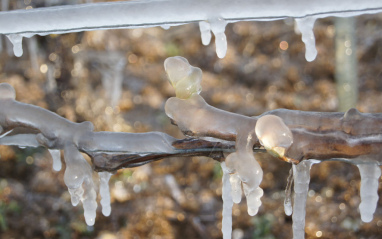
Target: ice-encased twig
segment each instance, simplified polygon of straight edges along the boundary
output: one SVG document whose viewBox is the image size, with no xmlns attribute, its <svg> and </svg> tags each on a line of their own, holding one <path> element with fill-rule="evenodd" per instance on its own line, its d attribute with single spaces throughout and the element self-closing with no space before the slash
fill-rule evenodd
<svg viewBox="0 0 382 239">
<path fill-rule="evenodd" d="M 14 53 L 17 57 L 22 55 L 21 41 L 23 37 L 30 37 L 36 34 L 42 35 L 105 29 L 130 28 L 161 26 L 166 29 L 171 26 L 197 22 L 211 21 L 211 29 L 215 35 L 217 56 L 221 58 L 225 56 L 227 45 L 224 29 L 226 23 L 241 21 L 252 21 L 256 20 L 267 21 L 283 19 L 291 17 L 298 19 L 308 19 L 335 16 L 344 17 L 381 12 L 382 6 L 380 2 L 371 0 L 363 1 L 352 1 L 350 4 L 348 0 L 334 1 L 327 0 L 319 1 L 307 1 L 302 0 L 284 1 L 280 0 L 271 4 L 266 0 L 239 0 L 234 2 L 227 0 L 212 1 L 194 0 L 184 0 L 180 1 L 172 0 L 159 0 L 144 1 L 136 1 L 105 3 L 97 3 L 67 6 L 42 8 L 4 12 L 0 13 L 0 33 L 7 35 L 14 45 Z M 312 25 L 302 30 L 303 39 L 307 46 L 306 58 L 309 62 L 314 59 L 316 53 L 311 38 L 306 36 L 312 32 Z M 204 44 L 208 42 L 208 31 L 201 31 Z M 223 30 L 214 23 L 216 19 L 224 25 Z"/>
<path fill-rule="evenodd" d="M 359 207 L 361 218 L 363 222 L 371 222 L 373 218 L 373 215 L 376 209 L 378 200 L 379 198 L 378 191 L 379 179 L 381 175 L 381 171 L 380 167 L 376 164 L 361 164 L 357 165 L 359 169 L 361 180 L 360 192 L 361 200 Z"/>
<path fill-rule="evenodd" d="M 301 18 L 309 16 L 323 17 L 332 16 L 348 16 L 380 12 L 382 8 L 382 2 L 370 0 L 362 1 L 351 1 L 347 0 L 333 1 L 328 0 L 316 1 L 307 1 L 301 0 L 285 1 L 279 0 L 271 4 L 266 0 L 240 0 L 236 1 L 222 0 L 217 1 L 191 0 L 159 0 L 144 1 L 97 3 L 76 5 L 1 12 L 0 17 L 0 34 L 40 34 L 63 33 L 102 29 L 148 27 L 166 25 L 178 25 L 206 20 L 218 16 L 229 22 L 256 20 L 276 20 L 290 17 L 295 18 Z"/>
</svg>

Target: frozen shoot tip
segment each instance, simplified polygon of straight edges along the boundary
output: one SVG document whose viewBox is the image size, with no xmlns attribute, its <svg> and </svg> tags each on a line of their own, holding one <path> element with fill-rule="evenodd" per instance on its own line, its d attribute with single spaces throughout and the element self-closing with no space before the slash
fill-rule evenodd
<svg viewBox="0 0 382 239">
<path fill-rule="evenodd" d="M 191 66 L 185 58 L 178 56 L 172 57 L 166 59 L 164 63 L 165 70 L 170 82 L 175 89 L 176 96 L 181 99 L 186 99 L 190 98 L 193 94 L 198 94 L 201 92 L 201 88 L 202 72 L 199 68 Z"/>
</svg>

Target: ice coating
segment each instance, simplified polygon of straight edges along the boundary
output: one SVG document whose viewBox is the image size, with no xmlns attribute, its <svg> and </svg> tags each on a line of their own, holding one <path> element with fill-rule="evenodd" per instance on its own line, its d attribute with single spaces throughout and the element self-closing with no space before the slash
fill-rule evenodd
<svg viewBox="0 0 382 239">
<path fill-rule="evenodd" d="M 313 30 L 314 25 L 316 18 L 312 17 L 306 17 L 302 18 L 299 18 L 295 19 L 296 25 L 299 31 L 301 32 L 302 36 L 302 40 L 305 44 L 306 51 L 305 53 L 305 57 L 308 62 L 309 62 L 313 61 L 316 57 L 317 56 L 317 52 L 315 44 L 315 38 Z"/>
<path fill-rule="evenodd" d="M 0 83 L 0 99 L 10 99 L 15 100 L 16 96 L 16 94 L 15 90 L 10 84 L 6 83 Z"/>
<path fill-rule="evenodd" d="M 291 191 L 292 186 L 293 182 L 293 169 L 291 169 L 289 173 L 288 179 L 287 180 L 287 184 L 285 192 L 284 209 L 286 215 L 288 216 L 292 215 L 293 210 L 292 208 Z"/>
<path fill-rule="evenodd" d="M 227 24 L 227 23 L 224 19 L 220 18 L 216 18 L 211 20 L 210 19 L 210 23 L 211 29 L 215 36 L 216 53 L 219 58 L 224 58 L 226 54 L 227 50 L 227 41 L 225 33 L 225 28 Z"/>
<path fill-rule="evenodd" d="M 97 206 L 96 197 L 95 187 L 92 178 L 92 170 L 90 166 L 85 159 L 74 145 L 69 144 L 65 145 L 64 152 L 64 157 L 66 164 L 66 168 L 64 176 L 64 181 L 68 188 L 71 198 L 73 206 L 76 206 L 81 199 L 83 206 L 84 210 L 84 214 L 87 225 L 91 226 L 95 224 L 96 210 Z"/>
<path fill-rule="evenodd" d="M 61 155 L 60 150 L 48 149 L 48 150 L 50 153 L 52 157 L 53 161 L 53 169 L 56 171 L 60 171 L 62 166 L 61 159 Z"/>
<path fill-rule="evenodd" d="M 9 34 L 11 35 L 7 35 L 8 39 L 10 40 L 13 45 L 13 51 L 15 56 L 17 57 L 21 57 L 23 53 L 22 44 L 22 42 L 23 36 L 19 34 Z"/>
<path fill-rule="evenodd" d="M 222 227 L 223 239 L 231 239 L 232 229 L 232 215 L 233 201 L 231 193 L 231 187 L 229 171 L 225 164 L 225 162 L 221 162 L 221 167 L 223 172 L 222 183 L 222 198 L 223 202 L 222 221 Z"/>
<path fill-rule="evenodd" d="M 293 142 L 293 135 L 290 129 L 288 128 L 280 117 L 273 115 L 267 115 L 260 117 L 257 121 L 255 129 L 256 135 L 261 143 L 266 149 L 272 153 L 276 153 L 279 156 L 284 156 L 285 150 L 289 148 Z"/>
<path fill-rule="evenodd" d="M 210 23 L 205 21 L 201 21 L 200 23 L 199 21 L 199 26 L 201 34 L 202 44 L 206 46 L 207 44 L 208 46 L 211 40 L 212 35 L 211 34 L 211 27 Z"/>
<path fill-rule="evenodd" d="M 308 160 L 304 160 L 297 165 L 293 164 L 294 190 L 293 217 L 292 215 L 293 224 L 292 229 L 293 227 L 293 239 L 303 239 L 305 236 L 305 222 L 306 206 L 306 202 L 308 194 L 310 178 L 310 172 L 311 166 L 317 161 Z"/>
<path fill-rule="evenodd" d="M 102 208 L 102 212 L 104 216 L 109 216 L 111 212 L 110 199 L 109 181 L 112 174 L 108 172 L 100 172 L 98 173 L 100 181 L 100 185 L 99 192 L 101 196 L 101 201 L 100 201 Z"/>
<path fill-rule="evenodd" d="M 361 200 L 359 207 L 361 218 L 363 222 L 372 222 L 374 212 L 375 212 L 379 197 L 378 193 L 378 189 L 379 179 L 381 175 L 381 171 L 380 167 L 376 164 L 361 164 L 357 165 L 359 169 L 361 180 L 360 192 Z"/>
<path fill-rule="evenodd" d="M 191 66 L 185 58 L 178 56 L 174 56 L 176 57 L 171 57 L 166 59 L 164 63 L 165 70 L 172 85 L 175 89 L 176 95 L 179 98 L 184 99 L 189 99 L 192 95 L 200 93 L 201 89 L 202 72 L 199 68 Z"/>
</svg>

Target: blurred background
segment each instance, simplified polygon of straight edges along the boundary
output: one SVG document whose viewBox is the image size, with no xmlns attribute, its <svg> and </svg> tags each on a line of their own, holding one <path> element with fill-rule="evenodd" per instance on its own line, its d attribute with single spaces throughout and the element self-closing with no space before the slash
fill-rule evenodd
<svg viewBox="0 0 382 239">
<path fill-rule="evenodd" d="M 191 65 L 201 68 L 203 72 L 202 95 L 208 103 L 221 109 L 250 116 L 278 108 L 312 111 L 343 111 L 352 106 L 341 106 L 350 101 L 362 112 L 376 113 L 382 110 L 382 14 L 359 16 L 344 23 L 330 17 L 316 21 L 314 31 L 319 55 L 312 63 L 305 60 L 305 48 L 300 35 L 295 33 L 293 19 L 268 22 L 241 22 L 227 25 L 228 52 L 223 60 L 216 56 L 213 40 L 209 46 L 202 46 L 198 24 L 191 24 L 165 29 L 159 27 L 144 29 L 107 30 L 32 37 L 23 41 L 24 54 L 21 58 L 14 57 L 11 44 L 5 36 L 1 36 L 0 71 L 0 82 L 7 82 L 16 88 L 18 101 L 43 107 L 74 122 L 91 121 L 97 131 L 134 132 L 161 131 L 178 138 L 184 137 L 164 113 L 165 100 L 175 95 L 164 73 L 163 62 L 167 57 L 179 55 L 188 59 Z M 82 206 L 73 207 L 63 179 L 64 169 L 57 173 L 53 171 L 51 158 L 43 148 L 34 149 L 0 146 L 0 238 L 98 238 L 103 239 L 126 238 L 204 238 L 221 238 L 221 181 L 222 173 L 219 164 L 212 159 L 199 157 L 167 159 L 137 168 L 120 170 L 111 178 L 112 214 L 104 218 L 99 208 L 94 228 L 85 224 Z M 338 162 L 326 162 L 313 166 L 307 206 L 306 227 L 306 238 L 380 238 L 382 231 L 382 200 L 380 198 L 373 222 L 362 224 L 358 210 L 360 177 L 356 166 Z M 291 165 L 262 153 L 260 160 L 264 173 L 262 206 L 256 217 L 247 216 L 245 199 L 233 208 L 233 238 L 292 238 L 292 219 L 284 213 L 283 204 L 286 181 Z M 67 4 L 78 4 L 92 1 L 1 0 L 2 10 L 33 8 Z M 341 54 L 351 66 L 341 71 L 335 62 L 341 61 Z M 340 35 L 339 29 L 346 29 L 351 29 Z M 346 81 L 356 75 L 355 80 Z"/>
</svg>

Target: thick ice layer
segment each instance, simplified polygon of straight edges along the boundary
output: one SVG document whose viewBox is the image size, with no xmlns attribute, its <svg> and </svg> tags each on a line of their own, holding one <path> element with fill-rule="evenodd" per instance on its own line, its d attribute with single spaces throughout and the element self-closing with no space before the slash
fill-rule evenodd
<svg viewBox="0 0 382 239">
<path fill-rule="evenodd" d="M 211 19 L 210 22 L 211 29 L 215 36 L 216 52 L 218 57 L 220 58 L 224 58 L 226 54 L 227 50 L 227 41 L 225 33 L 225 28 L 227 24 L 227 23 L 224 19 L 220 18 L 215 18 L 217 19 Z"/>
<path fill-rule="evenodd" d="M 22 43 L 23 36 L 19 34 L 10 34 L 12 35 L 7 35 L 8 39 L 10 40 L 13 45 L 13 47 L 14 55 L 18 57 L 22 56 L 23 52 Z"/>
<path fill-rule="evenodd" d="M 222 227 L 223 239 L 231 239 L 232 229 L 232 214 L 233 202 L 231 192 L 231 188 L 229 171 L 225 164 L 225 162 L 222 162 L 221 165 L 223 173 L 222 184 L 222 198 L 223 202 L 222 221 Z"/>
<path fill-rule="evenodd" d="M 112 174 L 108 172 L 99 172 L 98 175 L 99 175 L 100 183 L 99 193 L 101 197 L 101 201 L 100 201 L 102 208 L 102 212 L 104 216 L 109 216 L 111 212 L 110 198 L 109 181 Z"/>
<path fill-rule="evenodd" d="M 306 202 L 308 194 L 310 178 L 310 170 L 312 165 L 315 161 L 308 160 L 304 160 L 297 165 L 293 165 L 294 189 L 294 193 L 293 214 L 292 218 L 293 222 L 293 239 L 303 239 L 305 236 L 305 222 L 306 206 Z"/>
<path fill-rule="evenodd" d="M 361 179 L 360 194 L 361 198 L 361 202 L 359 206 L 362 222 L 368 222 L 372 221 L 374 212 L 375 212 L 378 200 L 379 199 L 378 190 L 379 179 L 381 175 L 381 171 L 380 167 L 376 164 L 360 164 L 356 166 L 359 168 Z"/>
<path fill-rule="evenodd" d="M 288 128 L 280 117 L 273 115 L 267 115 L 260 117 L 257 121 L 255 129 L 256 135 L 263 146 L 269 151 L 273 152 L 282 157 L 284 154 L 285 150 L 289 148 L 293 142 L 293 135 L 290 129 Z"/>
<path fill-rule="evenodd" d="M 60 150 L 58 150 L 48 149 L 52 157 L 53 161 L 53 169 L 56 171 L 60 171 L 62 166 L 61 159 L 61 155 Z"/>
<path fill-rule="evenodd" d="M 200 23 L 199 21 L 199 26 L 201 34 L 202 44 L 206 46 L 207 44 L 208 46 L 211 40 L 212 35 L 211 34 L 211 27 L 210 23 L 205 21 L 201 21 Z"/>
<path fill-rule="evenodd" d="M 284 209 L 286 215 L 288 216 L 292 215 L 293 210 L 292 208 L 291 191 L 292 186 L 293 182 L 293 169 L 291 169 L 287 180 L 287 184 L 285 192 Z"/>
<path fill-rule="evenodd" d="M 302 36 L 302 40 L 305 44 L 306 52 L 305 51 L 305 56 L 306 60 L 310 62 L 314 60 L 317 56 L 317 52 L 315 44 L 315 38 L 313 30 L 314 25 L 316 18 L 312 17 L 306 17 L 302 18 L 299 18 L 295 19 L 298 30 L 301 32 Z"/>
</svg>

